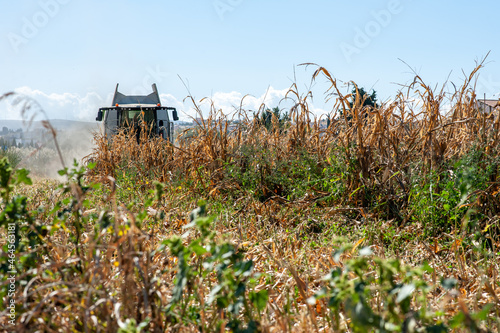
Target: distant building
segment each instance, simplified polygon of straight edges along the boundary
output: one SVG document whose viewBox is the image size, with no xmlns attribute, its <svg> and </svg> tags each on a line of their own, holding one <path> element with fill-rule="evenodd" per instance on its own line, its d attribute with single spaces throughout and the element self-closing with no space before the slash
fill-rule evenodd
<svg viewBox="0 0 500 333">
<path fill-rule="evenodd" d="M 500 109 L 500 100 L 494 99 L 482 99 L 477 101 L 477 105 L 480 110 L 485 113 L 491 113 L 495 111 L 499 111 Z"/>
</svg>

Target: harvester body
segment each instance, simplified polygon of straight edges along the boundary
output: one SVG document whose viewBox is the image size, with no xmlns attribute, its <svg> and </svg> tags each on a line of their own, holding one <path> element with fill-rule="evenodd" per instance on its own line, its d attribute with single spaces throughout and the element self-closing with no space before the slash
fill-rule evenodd
<svg viewBox="0 0 500 333">
<path fill-rule="evenodd" d="M 142 96 L 138 95 L 125 95 L 119 92 L 117 83 L 111 107 L 104 107 L 99 109 L 96 119 L 96 121 L 103 121 L 105 134 L 109 141 L 121 130 L 134 130 L 137 136 L 140 133 L 141 129 L 146 128 L 149 136 L 159 136 L 173 143 L 174 139 L 174 125 L 173 121 L 178 120 L 177 110 L 172 107 L 162 107 L 156 84 L 152 85 L 153 91 L 151 94 Z"/>
</svg>

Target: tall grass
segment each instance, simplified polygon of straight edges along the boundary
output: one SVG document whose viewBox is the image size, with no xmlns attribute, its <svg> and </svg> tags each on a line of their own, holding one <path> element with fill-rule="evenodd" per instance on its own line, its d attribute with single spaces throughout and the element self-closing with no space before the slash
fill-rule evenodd
<svg viewBox="0 0 500 333">
<path fill-rule="evenodd" d="M 498 154 L 498 114 L 485 114 L 478 108 L 475 92 L 471 85 L 480 65 L 452 95 L 442 89 L 436 92 L 424 83 L 419 75 L 392 100 L 377 107 L 364 107 L 358 93 L 353 102 L 351 94 L 342 94 L 337 81 L 325 68 L 318 67 L 312 78 L 325 77 L 331 85 L 326 94 L 335 97 L 335 105 L 330 117 L 332 121 L 327 129 L 323 120 L 309 111 L 309 93 L 301 97 L 294 84 L 287 95 L 297 103 L 288 110 L 290 121 L 283 125 L 273 116 L 274 130 L 268 130 L 252 112 L 239 110 L 242 121 L 234 125 L 228 117 L 213 107 L 205 117 L 200 113 L 200 123 L 186 135 L 181 135 L 177 145 L 171 145 L 160 140 L 145 140 L 138 144 L 121 133 L 110 144 L 102 137 L 97 137 L 97 146 L 92 157 L 97 164 L 93 174 L 115 176 L 118 171 L 132 167 L 142 176 L 149 174 L 160 181 L 189 182 L 193 190 L 205 195 L 216 187 L 218 191 L 237 188 L 252 192 L 265 199 L 273 197 L 294 201 L 305 195 L 329 196 L 329 205 L 339 205 L 370 209 L 373 213 L 382 214 L 384 204 L 390 207 L 400 218 L 408 220 L 408 199 L 416 179 L 423 179 L 434 173 L 453 171 L 453 164 L 474 151 L 482 152 L 492 166 L 491 185 L 496 181 L 496 162 Z M 472 200 L 469 208 L 480 209 Z M 342 188 L 342 193 L 335 194 L 333 188 Z M 490 195 L 495 192 L 496 186 L 490 186 Z M 195 109 L 201 109 L 193 100 Z"/>
<path fill-rule="evenodd" d="M 334 103 L 330 126 L 309 110 L 310 94 L 301 95 L 294 84 L 286 96 L 296 101 L 288 111 L 288 123 L 273 117 L 271 127 L 252 111 L 238 110 L 238 124 L 213 106 L 205 117 L 198 104 L 192 99 L 201 119 L 195 128 L 181 134 L 175 144 L 148 137 L 143 129 L 138 143 L 135 134 L 120 133 L 110 142 L 96 134 L 96 148 L 87 160 L 91 169 L 64 170 L 68 181 L 54 192 L 50 185 L 17 190 L 34 199 L 23 203 L 30 221 L 23 224 L 26 247 L 16 255 L 27 263 L 18 269 L 24 274 L 16 297 L 20 316 L 14 327 L 19 331 L 53 330 L 102 331 L 297 331 L 380 331 L 493 331 L 500 327 L 499 248 L 498 114 L 483 114 L 478 108 L 472 81 L 481 65 L 452 93 L 433 90 L 418 76 L 391 101 L 367 109 L 360 97 L 342 93 L 341 85 L 326 68 L 316 67 L 312 79 L 326 79 L 330 86 L 326 94 Z M 191 213 L 200 197 L 207 201 Z M 11 196 L 4 196 L 2 209 L 11 202 Z M 197 217 L 206 211 L 217 218 Z"/>
</svg>

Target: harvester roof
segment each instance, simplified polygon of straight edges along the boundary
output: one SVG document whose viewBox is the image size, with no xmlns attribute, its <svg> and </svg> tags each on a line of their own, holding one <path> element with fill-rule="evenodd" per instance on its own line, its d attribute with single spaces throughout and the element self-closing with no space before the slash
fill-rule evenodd
<svg viewBox="0 0 500 333">
<path fill-rule="evenodd" d="M 152 85 L 153 91 L 150 95 L 125 95 L 119 92 L 118 93 L 118 89 L 119 83 L 116 86 L 115 92 L 112 103 L 112 107 L 118 104 L 122 106 L 147 106 L 154 107 L 161 103 L 159 95 L 155 84 Z"/>
</svg>

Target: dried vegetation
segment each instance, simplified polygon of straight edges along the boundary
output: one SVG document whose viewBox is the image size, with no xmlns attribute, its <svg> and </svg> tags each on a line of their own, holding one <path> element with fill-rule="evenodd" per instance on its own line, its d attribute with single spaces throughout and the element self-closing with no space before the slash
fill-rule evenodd
<svg viewBox="0 0 500 333">
<path fill-rule="evenodd" d="M 312 78 L 329 82 L 328 96 L 335 104 L 330 126 L 309 111 L 309 94 L 301 95 L 294 84 L 287 95 L 296 102 L 288 112 L 290 121 L 283 123 L 274 117 L 272 127 L 264 126 L 258 117 L 239 109 L 237 123 L 214 108 L 196 127 L 180 134 L 176 145 L 144 137 L 138 145 L 135 135 L 120 134 L 110 143 L 97 134 L 95 151 L 87 160 L 93 169 L 65 170 L 69 181 L 55 189 L 53 184 L 22 185 L 16 192 L 27 197 L 26 208 L 15 223 L 24 224 L 16 257 L 19 274 L 15 298 L 18 317 L 14 325 L 8 325 L 8 308 L 2 307 L 2 326 L 19 331 L 178 331 L 265 331 L 274 332 L 463 331 L 486 332 L 500 329 L 499 231 L 500 185 L 498 172 L 500 116 L 483 112 L 478 106 L 473 84 L 478 67 L 453 94 L 432 90 L 418 76 L 392 100 L 375 108 L 364 107 L 363 99 L 342 93 L 338 82 L 325 68 L 317 67 Z M 199 217 L 191 225 L 188 215 L 200 197 L 208 202 L 199 204 L 200 216 L 205 208 L 214 219 Z M 7 208 L 14 192 L 2 200 L 2 210 Z M 7 275 L 2 275 L 3 289 L 8 285 Z"/>
</svg>

